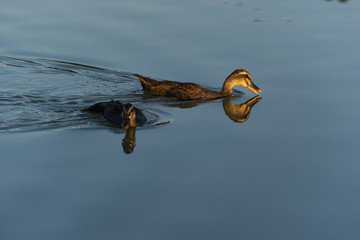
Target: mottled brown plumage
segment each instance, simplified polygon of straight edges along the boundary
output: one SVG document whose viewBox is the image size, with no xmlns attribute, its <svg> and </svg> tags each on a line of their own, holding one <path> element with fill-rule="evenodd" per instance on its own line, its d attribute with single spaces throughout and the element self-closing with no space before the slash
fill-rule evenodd
<svg viewBox="0 0 360 240">
<path fill-rule="evenodd" d="M 232 87 L 238 85 L 243 86 L 248 88 L 254 92 L 258 95 L 257 91 L 258 93 L 263 91 L 253 83 L 252 83 L 250 74 L 246 70 L 242 69 L 237 69 L 231 74 L 227 77 L 220 92 L 214 91 L 203 87 L 197 84 L 193 83 L 185 83 L 173 81 L 163 80 L 165 81 L 159 81 L 142 76 L 138 74 L 134 74 L 141 82 L 143 89 L 155 95 L 159 96 L 174 97 L 182 100 L 201 99 L 211 99 L 220 98 L 226 96 L 231 95 L 232 91 Z"/>
</svg>

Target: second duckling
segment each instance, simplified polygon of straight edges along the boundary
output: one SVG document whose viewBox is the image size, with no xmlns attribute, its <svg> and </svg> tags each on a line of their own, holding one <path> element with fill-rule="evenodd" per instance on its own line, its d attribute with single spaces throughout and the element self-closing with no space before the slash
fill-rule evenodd
<svg viewBox="0 0 360 240">
<path fill-rule="evenodd" d="M 145 116 L 140 109 L 136 108 L 131 103 L 124 104 L 119 101 L 112 100 L 108 102 L 103 102 L 97 103 L 84 110 L 100 113 L 105 119 L 115 123 L 126 130 L 130 127 L 135 127 L 143 125 L 147 120 Z"/>
</svg>

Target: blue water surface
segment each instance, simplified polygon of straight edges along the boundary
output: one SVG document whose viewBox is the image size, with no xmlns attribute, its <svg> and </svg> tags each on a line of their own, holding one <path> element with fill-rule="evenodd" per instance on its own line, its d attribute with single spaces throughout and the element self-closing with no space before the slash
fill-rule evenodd
<svg viewBox="0 0 360 240">
<path fill-rule="evenodd" d="M 209 239 L 360 239 L 360 199 L 359 122 L 360 52 L 359 41 L 360 3 L 356 1 L 309 1 L 267 1 L 199 0 L 172 2 L 159 0 L 99 1 L 76 1 L 6 0 L 1 3 L 0 16 L 0 239 Z M 219 91 L 225 78 L 236 68 L 245 68 L 251 73 L 253 80 L 264 92 L 245 118 L 228 110 L 238 110 L 255 96 L 249 89 L 237 87 L 233 98 L 202 102 L 180 102 L 173 99 L 153 97 L 143 91 L 133 72 L 160 79 L 195 82 Z M 132 103 L 146 112 L 149 122 L 130 137 L 136 144 L 131 154 L 125 153 L 122 142 L 130 134 L 97 116 L 81 111 L 91 104 L 113 99 Z"/>
</svg>

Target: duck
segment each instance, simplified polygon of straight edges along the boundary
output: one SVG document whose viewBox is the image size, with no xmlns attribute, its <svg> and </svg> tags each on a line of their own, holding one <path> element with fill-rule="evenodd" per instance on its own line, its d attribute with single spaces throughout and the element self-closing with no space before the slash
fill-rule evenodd
<svg viewBox="0 0 360 240">
<path fill-rule="evenodd" d="M 140 109 L 136 108 L 130 103 L 123 104 L 119 101 L 112 100 L 108 102 L 100 102 L 90 106 L 84 110 L 88 111 L 100 113 L 104 118 L 118 125 L 124 129 L 133 128 L 143 125 L 147 120 L 145 116 Z"/>
<path fill-rule="evenodd" d="M 232 94 L 232 88 L 237 85 L 246 87 L 258 95 L 262 90 L 252 82 L 251 76 L 249 72 L 244 69 L 236 69 L 226 78 L 223 84 L 222 89 L 220 92 L 205 88 L 196 83 L 180 82 L 166 80 L 162 81 L 158 81 L 138 74 L 133 75 L 139 79 L 144 90 L 154 95 L 159 96 L 173 97 L 182 100 L 208 99 L 212 99 L 221 98 Z"/>
</svg>

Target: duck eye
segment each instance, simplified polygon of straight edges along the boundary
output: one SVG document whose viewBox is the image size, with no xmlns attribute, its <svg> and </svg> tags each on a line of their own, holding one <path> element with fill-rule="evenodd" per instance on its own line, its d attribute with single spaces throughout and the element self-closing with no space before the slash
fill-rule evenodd
<svg viewBox="0 0 360 240">
<path fill-rule="evenodd" d="M 247 74 L 243 74 L 242 76 L 246 79 L 250 79 L 250 76 Z"/>
</svg>

